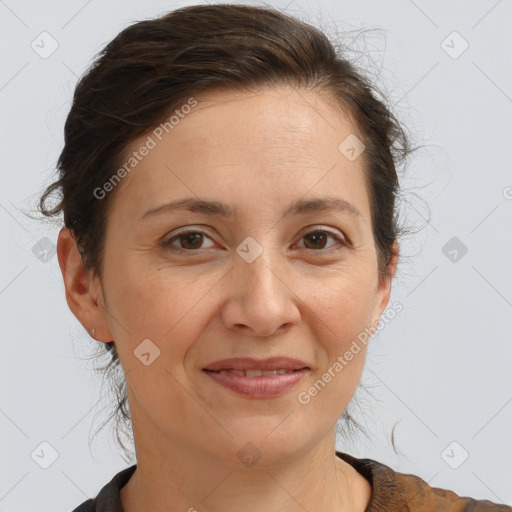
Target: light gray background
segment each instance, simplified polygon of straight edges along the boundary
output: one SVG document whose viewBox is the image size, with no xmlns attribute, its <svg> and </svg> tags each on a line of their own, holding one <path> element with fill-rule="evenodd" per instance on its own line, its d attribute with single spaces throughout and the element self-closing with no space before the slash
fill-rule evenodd
<svg viewBox="0 0 512 512">
<path fill-rule="evenodd" d="M 458 494 L 512 504 L 512 388 L 511 373 L 512 349 L 512 178 L 510 152 L 512 129 L 512 1 L 498 1 L 324 1 L 320 5 L 302 0 L 268 2 L 325 29 L 382 28 L 352 42 L 354 49 L 369 51 L 357 61 L 372 72 L 418 143 L 425 144 L 412 161 L 403 182 L 407 222 L 420 230 L 401 247 L 406 258 L 401 265 L 391 300 L 399 300 L 405 309 L 372 340 L 363 383 L 371 387 L 375 400 L 362 392 L 360 401 L 366 403 L 357 416 L 372 434 L 372 442 L 360 438 L 352 446 L 339 439 L 338 448 L 360 457 L 374 458 L 400 471 L 419 475 L 433 486 L 453 490 Z M 0 421 L 2 460 L 0 467 L 0 511 L 69 511 L 96 492 L 126 465 L 107 432 L 96 438 L 90 452 L 88 439 L 96 412 L 100 411 L 100 378 L 91 372 L 91 364 L 79 358 L 90 353 L 94 343 L 68 309 L 56 256 L 45 262 L 34 255 L 33 248 L 44 236 L 55 242 L 59 228 L 28 219 L 21 210 L 33 209 L 38 196 L 51 179 L 63 141 L 63 127 L 76 81 L 100 49 L 128 24 L 193 2 L 114 0 L 23 2 L 16 0 L 0 0 L 1 65 L 0 98 L 2 131 L 0 217 L 2 247 L 0 266 L 0 306 L 2 326 Z M 47 469 L 42 469 L 30 455 L 44 440 L 58 452 L 58 459 Z M 60 46 L 45 60 L 30 46 L 46 30 Z M 453 236 L 469 249 L 457 262 L 451 261 L 442 250 Z M 396 421 L 396 444 L 403 456 L 394 454 L 389 438 Z M 470 457 L 456 469 L 448 466 L 460 460 L 463 448 Z M 455 59 L 463 43 L 456 31 L 470 46 Z"/>
</svg>

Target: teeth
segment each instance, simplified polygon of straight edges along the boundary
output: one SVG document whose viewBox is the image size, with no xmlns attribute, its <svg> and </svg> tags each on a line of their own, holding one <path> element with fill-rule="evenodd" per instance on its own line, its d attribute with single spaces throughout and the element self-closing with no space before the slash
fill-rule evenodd
<svg viewBox="0 0 512 512">
<path fill-rule="evenodd" d="M 245 376 L 245 371 L 243 370 L 237 370 L 232 369 L 228 370 L 219 370 L 218 373 L 220 374 L 233 373 L 240 376 Z"/>
<path fill-rule="evenodd" d="M 289 373 L 293 373 L 293 370 L 289 370 L 283 369 L 264 371 L 256 369 L 257 370 L 239 370 L 232 369 L 228 370 L 219 370 L 218 372 L 219 374 L 232 373 L 241 376 L 251 377 L 270 376 L 281 375 Z"/>
<path fill-rule="evenodd" d="M 245 370 L 245 375 L 248 377 L 256 377 L 264 375 L 262 374 L 264 373 L 260 370 Z"/>
</svg>

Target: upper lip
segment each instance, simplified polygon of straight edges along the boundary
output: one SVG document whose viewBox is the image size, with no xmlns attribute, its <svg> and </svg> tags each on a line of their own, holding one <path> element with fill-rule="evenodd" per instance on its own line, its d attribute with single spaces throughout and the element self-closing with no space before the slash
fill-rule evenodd
<svg viewBox="0 0 512 512">
<path fill-rule="evenodd" d="M 286 357 L 273 357 L 265 359 L 243 358 L 232 358 L 220 360 L 207 365 L 203 370 L 217 371 L 222 370 L 256 370 L 269 371 L 282 369 L 291 370 L 299 370 L 305 368 L 309 368 L 307 364 L 303 361 Z"/>
</svg>

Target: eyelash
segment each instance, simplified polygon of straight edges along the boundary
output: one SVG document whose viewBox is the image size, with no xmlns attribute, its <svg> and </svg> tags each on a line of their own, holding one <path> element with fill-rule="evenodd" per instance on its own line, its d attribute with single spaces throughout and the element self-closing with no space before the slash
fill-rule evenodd
<svg viewBox="0 0 512 512">
<path fill-rule="evenodd" d="M 172 242 L 181 237 L 190 234 L 201 234 L 213 241 L 206 232 L 194 229 L 190 229 L 181 232 L 166 240 L 163 243 L 164 248 L 179 253 L 190 253 L 194 254 L 202 250 L 200 249 L 184 249 L 173 246 Z M 301 237 L 301 241 L 305 237 L 312 234 L 324 234 L 334 239 L 338 242 L 338 248 L 318 249 L 306 249 L 310 251 L 319 253 L 324 252 L 338 251 L 348 246 L 348 244 L 345 239 L 328 230 L 321 229 L 317 229 L 306 233 Z"/>
</svg>

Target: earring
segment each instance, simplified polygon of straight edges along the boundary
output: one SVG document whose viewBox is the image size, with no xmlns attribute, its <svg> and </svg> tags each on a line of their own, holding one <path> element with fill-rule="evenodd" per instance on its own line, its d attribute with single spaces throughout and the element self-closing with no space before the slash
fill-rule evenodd
<svg viewBox="0 0 512 512">
<path fill-rule="evenodd" d="M 92 331 L 92 335 L 94 335 L 95 331 L 95 328 L 92 328 L 91 333 Z"/>
</svg>

